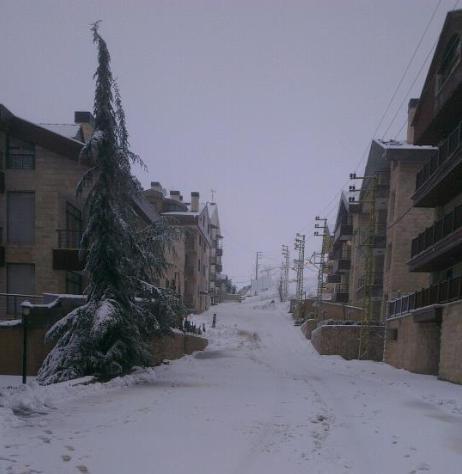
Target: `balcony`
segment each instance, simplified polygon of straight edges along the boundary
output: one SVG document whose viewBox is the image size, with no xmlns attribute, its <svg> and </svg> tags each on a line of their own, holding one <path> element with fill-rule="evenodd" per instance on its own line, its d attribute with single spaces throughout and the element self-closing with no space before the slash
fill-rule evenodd
<svg viewBox="0 0 462 474">
<path fill-rule="evenodd" d="M 223 256 L 223 249 L 221 248 L 216 248 L 216 256 L 221 256 L 219 257 Z"/>
<path fill-rule="evenodd" d="M 341 243 L 342 241 L 351 240 L 353 235 L 353 226 L 349 224 L 340 224 L 335 231 L 334 236 L 334 245 L 337 243 Z"/>
<path fill-rule="evenodd" d="M 462 206 L 458 206 L 451 212 L 436 222 L 412 240 L 411 251 L 411 258 L 409 265 L 411 271 L 438 271 L 448 267 L 462 259 Z"/>
<path fill-rule="evenodd" d="M 326 278 L 326 282 L 329 283 L 340 283 L 341 281 L 341 275 L 339 274 L 328 274 Z"/>
<path fill-rule="evenodd" d="M 332 269 L 332 273 L 335 274 L 345 272 L 351 270 L 351 247 L 344 245 L 335 251 L 334 250 L 332 257 L 333 262 Z"/>
<path fill-rule="evenodd" d="M 3 229 L 4 228 L 0 227 L 0 267 L 4 267 L 5 265 L 5 248 L 3 240 Z"/>
<path fill-rule="evenodd" d="M 416 189 L 413 198 L 415 207 L 436 207 L 444 204 L 460 193 L 460 184 L 462 180 L 462 121 L 439 146 L 439 150 L 424 166 L 417 174 L 416 179 Z"/>
<path fill-rule="evenodd" d="M 462 299 L 462 277 L 459 277 L 451 279 L 445 280 L 429 287 L 401 297 L 392 301 L 388 302 L 388 318 L 392 318 L 412 312 L 415 312 L 415 319 L 421 322 L 433 320 L 438 317 L 438 311 L 422 311 L 421 308 L 436 309 L 434 305 L 445 304 Z"/>
<path fill-rule="evenodd" d="M 347 303 L 349 300 L 349 290 L 348 285 L 338 285 L 335 289 L 332 299 L 334 302 L 341 303 Z"/>
<path fill-rule="evenodd" d="M 217 264 L 216 267 L 216 273 L 221 273 L 223 270 L 222 264 Z"/>
<path fill-rule="evenodd" d="M 79 250 L 82 233 L 79 231 L 63 229 L 57 229 L 57 247 L 53 249 L 53 270 L 78 271 L 82 271 L 84 266 L 79 257 Z"/>
</svg>

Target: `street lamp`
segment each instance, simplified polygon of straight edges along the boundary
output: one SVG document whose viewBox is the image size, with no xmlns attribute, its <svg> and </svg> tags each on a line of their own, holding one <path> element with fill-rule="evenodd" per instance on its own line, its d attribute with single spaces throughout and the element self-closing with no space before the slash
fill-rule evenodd
<svg viewBox="0 0 462 474">
<path fill-rule="evenodd" d="M 26 385 L 27 379 L 27 353 L 28 321 L 28 317 L 30 314 L 30 301 L 25 301 L 21 303 L 22 315 L 23 339 L 22 362 L 22 383 Z"/>
</svg>

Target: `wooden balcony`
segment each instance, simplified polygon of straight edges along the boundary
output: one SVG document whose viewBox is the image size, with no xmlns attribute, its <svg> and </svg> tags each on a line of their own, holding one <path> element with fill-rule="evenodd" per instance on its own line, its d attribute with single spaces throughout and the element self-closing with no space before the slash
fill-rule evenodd
<svg viewBox="0 0 462 474">
<path fill-rule="evenodd" d="M 79 257 L 79 251 L 82 232 L 64 229 L 59 229 L 57 232 L 57 247 L 53 249 L 53 270 L 78 271 L 83 270 L 84 264 Z"/>
<path fill-rule="evenodd" d="M 417 174 L 416 179 L 416 188 L 413 198 L 415 207 L 436 207 L 445 204 L 460 193 L 460 184 L 462 180 L 462 121 L 438 147 L 438 151 L 424 166 Z"/>
<path fill-rule="evenodd" d="M 411 258 L 409 262 L 409 267 L 411 271 L 424 271 L 428 272 L 441 270 L 450 266 L 454 263 L 458 262 L 462 260 L 462 205 L 457 207 L 412 240 L 411 251 Z"/>
</svg>

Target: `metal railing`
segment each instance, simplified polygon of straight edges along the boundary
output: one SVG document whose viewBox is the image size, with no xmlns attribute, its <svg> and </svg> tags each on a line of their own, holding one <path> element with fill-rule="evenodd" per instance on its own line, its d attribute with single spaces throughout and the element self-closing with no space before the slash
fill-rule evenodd
<svg viewBox="0 0 462 474">
<path fill-rule="evenodd" d="M 43 296 L 39 295 L 34 295 L 15 293 L 0 293 L 0 320 L 11 319 L 20 319 L 22 314 L 21 305 L 24 301 L 28 301 L 34 304 L 39 304 L 43 302 Z"/>
<path fill-rule="evenodd" d="M 58 247 L 56 248 L 63 249 L 79 249 L 82 236 L 82 232 L 79 230 L 57 229 L 58 243 Z"/>
<path fill-rule="evenodd" d="M 453 211 L 447 214 L 425 230 L 412 240 L 411 251 L 411 257 L 415 256 L 449 235 L 456 230 L 462 227 L 462 205 L 456 207 Z"/>
<path fill-rule="evenodd" d="M 401 297 L 388 302 L 388 317 L 393 317 L 400 314 L 404 314 L 416 309 L 435 304 L 442 304 L 462 299 L 462 277 L 456 277 L 456 278 L 445 280 L 429 287 Z"/>
<path fill-rule="evenodd" d="M 416 192 L 443 163 L 453 156 L 456 151 L 461 147 L 462 141 L 462 122 L 460 122 L 454 130 L 450 133 L 446 139 L 439 144 L 438 151 L 423 167 L 417 174 L 416 179 Z"/>
</svg>

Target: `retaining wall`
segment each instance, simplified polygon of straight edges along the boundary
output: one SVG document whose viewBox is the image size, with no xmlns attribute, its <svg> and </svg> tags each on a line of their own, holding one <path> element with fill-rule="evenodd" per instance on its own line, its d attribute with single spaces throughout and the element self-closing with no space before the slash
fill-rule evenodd
<svg viewBox="0 0 462 474">
<path fill-rule="evenodd" d="M 311 343 L 320 355 L 339 355 L 349 360 L 358 358 L 360 329 L 360 325 L 322 325 L 311 332 Z M 382 361 L 383 357 L 383 344 L 384 328 L 381 326 L 369 326 L 369 349 L 368 360 Z"/>
</svg>

